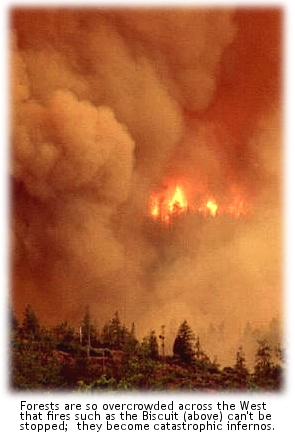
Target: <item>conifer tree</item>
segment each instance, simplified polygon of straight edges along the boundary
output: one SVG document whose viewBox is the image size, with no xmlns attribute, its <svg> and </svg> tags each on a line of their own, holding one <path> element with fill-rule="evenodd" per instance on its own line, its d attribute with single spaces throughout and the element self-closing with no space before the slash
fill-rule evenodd
<svg viewBox="0 0 295 440">
<path fill-rule="evenodd" d="M 200 369 L 204 369 L 207 368 L 210 363 L 210 359 L 209 358 L 202 348 L 201 345 L 199 336 L 197 336 L 197 338 L 195 346 L 195 354 L 194 354 L 196 366 Z"/>
<path fill-rule="evenodd" d="M 34 311 L 30 305 L 27 305 L 25 309 L 24 316 L 21 329 L 23 334 L 25 337 L 36 338 L 41 335 L 40 334 L 40 324 L 38 319 Z"/>
<path fill-rule="evenodd" d="M 272 386 L 273 378 L 274 365 L 272 359 L 271 352 L 271 348 L 267 340 L 263 339 L 258 341 L 258 347 L 256 352 L 254 370 L 254 375 L 255 383 L 259 386 L 265 387 Z"/>
<path fill-rule="evenodd" d="M 173 349 L 173 354 L 179 357 L 182 362 L 189 364 L 193 361 L 195 352 L 194 354 L 193 344 L 195 337 L 192 330 L 185 319 L 180 326 L 174 342 Z"/>
<path fill-rule="evenodd" d="M 155 331 L 151 331 L 148 336 L 144 336 L 141 346 L 141 353 L 143 357 L 148 358 L 155 360 L 159 359 L 159 348 Z"/>
<path fill-rule="evenodd" d="M 238 387 L 242 388 L 246 387 L 247 381 L 249 374 L 246 364 L 245 355 L 242 347 L 240 346 L 236 354 L 236 361 L 234 367 L 234 371 L 236 375 L 237 385 Z"/>
<path fill-rule="evenodd" d="M 113 318 L 106 324 L 104 326 L 102 330 L 101 336 L 103 344 L 108 347 L 117 350 L 122 349 L 124 345 L 127 329 L 122 325 L 120 320 L 118 311 L 116 311 Z"/>
</svg>

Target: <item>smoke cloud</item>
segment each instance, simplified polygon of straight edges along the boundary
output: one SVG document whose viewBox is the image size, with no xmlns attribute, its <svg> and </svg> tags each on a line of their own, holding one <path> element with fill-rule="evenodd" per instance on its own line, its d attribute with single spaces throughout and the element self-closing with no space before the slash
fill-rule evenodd
<svg viewBox="0 0 295 440">
<path fill-rule="evenodd" d="M 222 336 L 230 349 L 238 344 L 246 323 L 266 327 L 272 318 L 280 319 L 282 294 L 282 235 L 281 177 L 282 173 L 281 70 L 281 11 L 277 9 L 95 9 L 13 8 L 10 16 L 11 140 L 11 286 L 14 309 L 19 314 L 29 302 L 43 320 L 50 322 L 67 318 L 77 326 L 84 306 L 89 305 L 93 316 L 102 326 L 117 310 L 128 326 L 134 321 L 139 336 L 166 324 L 167 344 L 171 343 L 181 321 L 187 319 L 195 332 L 202 335 L 222 362 L 228 354 L 208 337 L 208 327 L 224 328 Z M 153 223 L 149 217 L 149 197 L 154 190 L 167 186 L 172 181 L 182 182 L 192 204 L 207 191 L 225 199 L 238 187 L 251 203 L 251 215 L 240 219 L 216 218 L 205 219 L 189 214 L 169 228 Z"/>
</svg>

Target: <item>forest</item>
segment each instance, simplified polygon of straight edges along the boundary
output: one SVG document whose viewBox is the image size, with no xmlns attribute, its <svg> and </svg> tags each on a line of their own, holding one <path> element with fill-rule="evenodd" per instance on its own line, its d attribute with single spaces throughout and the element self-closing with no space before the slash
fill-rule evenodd
<svg viewBox="0 0 295 440">
<path fill-rule="evenodd" d="M 202 346 L 199 336 L 195 335 L 187 320 L 183 320 L 176 331 L 172 355 L 165 354 L 165 335 L 151 331 L 139 341 L 136 336 L 134 323 L 129 330 L 122 322 L 118 312 L 99 330 L 93 321 L 87 306 L 78 332 L 65 320 L 53 326 L 43 326 L 31 305 L 27 305 L 20 322 L 12 310 L 10 318 L 10 387 L 15 391 L 49 390 L 86 392 L 105 391 L 172 391 L 176 390 L 187 391 L 278 391 L 282 389 L 285 368 L 283 350 L 280 344 L 274 346 L 266 339 L 257 339 L 254 366 L 250 369 L 247 364 L 243 347 L 237 347 L 236 357 L 233 365 L 225 366 L 219 365 L 216 359 L 211 359 L 206 353 L 206 348 Z"/>
</svg>

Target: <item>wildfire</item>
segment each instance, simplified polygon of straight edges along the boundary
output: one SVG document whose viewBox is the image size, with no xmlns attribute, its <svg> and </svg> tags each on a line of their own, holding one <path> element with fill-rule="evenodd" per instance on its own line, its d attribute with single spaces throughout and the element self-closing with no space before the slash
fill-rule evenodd
<svg viewBox="0 0 295 440">
<path fill-rule="evenodd" d="M 158 219 L 168 224 L 173 216 L 182 214 L 188 211 L 188 203 L 183 191 L 178 184 L 171 196 L 152 196 L 151 201 L 151 214 L 153 218 Z"/>
<path fill-rule="evenodd" d="M 214 217 L 226 214 L 238 218 L 241 216 L 246 216 L 249 211 L 249 206 L 240 194 L 236 190 L 227 203 L 219 203 L 215 197 L 211 196 L 205 197 L 202 202 L 196 205 L 192 204 L 189 208 L 189 203 L 184 191 L 179 184 L 173 187 L 173 188 L 159 194 L 152 195 L 150 201 L 150 213 L 151 217 L 164 223 L 168 224 L 177 216 L 183 215 L 189 211 L 192 212 L 197 212 L 202 216 L 206 217 L 209 216 Z"/>
<path fill-rule="evenodd" d="M 209 199 L 205 204 L 199 207 L 198 208 L 198 212 L 204 215 L 206 215 L 208 214 L 214 217 L 215 217 L 219 208 L 217 203 L 216 203 L 215 199 Z"/>
<path fill-rule="evenodd" d="M 188 209 L 188 204 L 185 196 L 182 190 L 179 186 L 176 186 L 176 188 L 171 200 L 169 201 L 168 202 L 168 208 L 171 214 L 176 213 L 182 212 Z"/>
</svg>

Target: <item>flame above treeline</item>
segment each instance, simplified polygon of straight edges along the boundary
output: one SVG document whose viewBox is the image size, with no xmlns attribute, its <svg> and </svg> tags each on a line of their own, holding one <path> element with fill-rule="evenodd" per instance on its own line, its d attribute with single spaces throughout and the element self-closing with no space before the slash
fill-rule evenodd
<svg viewBox="0 0 295 440">
<path fill-rule="evenodd" d="M 235 188 L 232 189 L 231 196 L 224 201 L 219 200 L 218 197 L 206 194 L 205 196 L 199 197 L 198 203 L 195 201 L 189 203 L 188 198 L 183 187 L 178 183 L 168 187 L 166 191 L 161 191 L 158 193 L 153 193 L 150 198 L 150 216 L 154 219 L 162 222 L 168 224 L 176 217 L 183 215 L 189 212 L 198 214 L 204 217 L 210 216 L 215 217 L 219 215 L 228 215 L 237 218 L 248 215 L 250 211 L 250 207 L 249 204 L 239 191 Z"/>
</svg>

